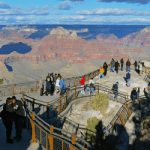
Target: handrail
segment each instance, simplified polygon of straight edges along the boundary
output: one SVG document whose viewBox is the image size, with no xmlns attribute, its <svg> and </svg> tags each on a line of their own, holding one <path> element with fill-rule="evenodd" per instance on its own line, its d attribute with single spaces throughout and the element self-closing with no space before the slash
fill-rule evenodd
<svg viewBox="0 0 150 150">
<path fill-rule="evenodd" d="M 37 92 L 40 88 L 40 80 L 35 80 L 37 81 L 33 81 L 22 83 L 13 84 L 5 85 L 0 85 L 0 96 L 2 97 L 6 96 L 10 96 L 24 93 Z M 75 82 L 76 82 L 78 86 L 79 85 L 79 81 L 81 78 L 81 76 L 76 77 L 68 78 L 65 79 L 67 84 L 67 86 L 73 87 Z M 89 73 L 85 74 L 85 76 L 86 80 L 90 78 L 90 77 L 94 77 L 94 76 L 99 74 L 99 69 L 95 70 Z M 143 72 L 147 75 L 149 76 L 150 74 L 150 67 L 148 67 L 144 66 L 143 68 Z"/>
<path fill-rule="evenodd" d="M 37 92 L 41 87 L 40 88 L 41 84 L 40 86 L 40 80 L 36 80 L 38 81 L 34 81 L 22 83 L 15 84 L 3 85 L 0 86 L 0 96 L 3 97 L 7 96 L 11 96 L 24 93 Z M 67 78 L 65 79 L 67 86 L 72 87 L 73 87 L 75 83 L 78 85 L 79 85 L 79 81 L 81 78 L 81 76 L 77 76 L 79 77 L 75 77 Z M 98 68 L 97 70 L 95 70 L 87 74 L 85 74 L 85 78 L 88 79 L 91 77 L 95 77 L 97 74 L 98 76 L 99 70 Z"/>
<path fill-rule="evenodd" d="M 54 132 L 51 134 L 49 129 L 52 127 L 52 126 L 45 122 L 38 116 L 34 113 L 36 123 L 35 121 L 35 124 L 37 124 L 49 134 L 54 135 L 52 136 L 57 137 L 64 140 L 69 141 L 67 142 L 71 143 L 71 137 L 70 133 L 59 128 L 53 127 Z M 85 148 L 82 146 L 84 145 L 85 145 L 90 148 L 90 144 L 88 143 L 84 140 L 79 137 L 76 137 L 76 139 L 80 142 L 75 143 L 77 144 L 75 145 L 81 149 Z M 31 113 L 33 116 L 33 112 L 30 112 L 29 115 L 30 120 L 31 118 Z M 70 137 L 69 137 L 66 135 L 70 135 Z M 81 144 L 82 141 L 82 145 Z"/>
<path fill-rule="evenodd" d="M 69 91 L 71 93 L 70 96 L 71 98 L 72 96 L 72 100 L 74 100 L 78 98 L 79 98 L 79 94 L 77 93 L 84 87 L 78 87 L 77 89 L 73 87 L 74 88 L 72 88 L 69 90 L 67 92 L 64 96 L 58 98 L 51 103 L 45 102 L 44 106 L 48 105 L 46 106 L 48 107 L 52 105 L 54 106 L 56 102 L 59 105 L 55 106 L 59 113 L 63 111 L 67 106 L 65 106 L 65 104 L 67 105 L 65 100 L 64 102 L 63 99 L 65 99 L 67 97 L 69 100 L 69 93 L 68 95 Z M 32 102 L 34 101 L 35 104 L 39 104 L 42 105 L 42 104 L 39 99 L 36 103 L 36 99 L 30 97 L 26 95 L 23 95 L 24 100 L 25 102 L 29 102 L 33 101 Z M 110 125 L 107 126 L 107 132 L 106 134 L 111 132 L 113 125 L 114 122 L 118 121 L 119 120 L 117 119 L 121 117 L 116 117 L 118 118 L 114 117 L 111 122 Z M 111 92 L 111 89 L 104 89 L 104 87 L 96 84 L 96 85 L 98 92 L 101 90 L 102 87 L 103 91 L 107 92 Z M 122 104 L 125 105 L 126 105 L 126 104 L 128 100 L 127 99 L 127 95 L 126 97 L 125 93 L 119 93 L 120 96 L 125 99 L 125 103 Z M 124 111 L 124 107 L 121 107 L 117 114 L 117 116 L 118 116 Z M 39 120 L 44 123 L 46 122 L 40 118 Z M 128 119 L 130 115 L 129 112 L 126 118 Z M 65 134 L 66 136 L 70 134 L 71 133 L 67 133 Z M 28 98 L 32 99 L 28 101 Z M 123 123 L 126 121 L 127 121 L 126 119 Z M 58 129 L 59 131 L 62 129 Z M 68 105 L 70 103 L 69 101 Z M 60 102 L 61 99 L 61 104 Z M 90 94 L 89 96 L 91 96 Z M 66 107 L 63 107 L 64 106 Z"/>
</svg>

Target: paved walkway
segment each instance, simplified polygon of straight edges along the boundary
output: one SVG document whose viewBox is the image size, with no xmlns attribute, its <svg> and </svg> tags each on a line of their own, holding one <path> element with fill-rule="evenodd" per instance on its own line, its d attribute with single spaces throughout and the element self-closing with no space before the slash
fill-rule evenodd
<svg viewBox="0 0 150 150">
<path fill-rule="evenodd" d="M 141 91 L 140 95 L 144 95 L 143 91 L 146 86 L 147 88 L 147 83 L 148 82 L 144 81 L 144 75 L 140 76 L 135 72 L 136 71 L 131 70 L 131 83 L 130 87 L 127 87 L 124 78 L 126 75 L 126 71 L 119 71 L 119 73 L 117 74 L 114 72 L 108 72 L 107 76 L 102 79 L 99 79 L 98 75 L 95 79 L 96 83 L 101 83 L 99 84 L 105 85 L 109 87 L 111 89 L 113 84 L 116 82 L 119 82 L 119 91 L 127 93 L 129 95 L 130 95 L 133 88 L 135 87 L 139 87 L 141 88 L 140 92 Z"/>
<path fill-rule="evenodd" d="M 3 124 L 1 118 L 0 121 L 0 150 L 39 150 L 39 144 L 35 143 L 36 144 L 30 144 L 31 135 L 29 131 L 26 129 L 23 130 L 22 139 L 20 142 L 15 142 L 12 144 L 10 144 L 6 143 L 5 132 L 5 128 Z M 15 136 L 15 135 L 14 126 L 13 129 L 13 136 Z"/>
</svg>

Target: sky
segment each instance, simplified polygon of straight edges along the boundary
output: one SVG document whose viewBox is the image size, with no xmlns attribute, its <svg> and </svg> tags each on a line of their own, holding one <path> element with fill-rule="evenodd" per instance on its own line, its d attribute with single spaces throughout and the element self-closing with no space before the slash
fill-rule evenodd
<svg viewBox="0 0 150 150">
<path fill-rule="evenodd" d="M 150 25 L 150 0 L 0 0 L 0 25 L 23 24 L 79 24 L 96 24 L 113 25 L 111 24 L 118 25 Z"/>
</svg>

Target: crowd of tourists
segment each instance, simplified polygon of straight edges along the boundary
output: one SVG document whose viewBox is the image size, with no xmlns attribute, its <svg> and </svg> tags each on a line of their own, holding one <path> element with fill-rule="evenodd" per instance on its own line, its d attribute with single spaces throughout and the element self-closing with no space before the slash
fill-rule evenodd
<svg viewBox="0 0 150 150">
<path fill-rule="evenodd" d="M 117 74 L 121 71 L 126 70 L 126 74 L 124 78 L 125 82 L 127 87 L 130 87 L 131 83 L 131 65 L 135 66 L 134 67 L 134 69 L 140 76 L 143 72 L 143 63 L 139 61 L 139 62 L 136 61 L 132 64 L 130 60 L 129 59 L 125 62 L 123 58 L 119 61 L 112 58 L 112 59 L 108 65 L 105 61 L 102 67 L 100 67 L 99 74 L 99 79 L 101 79 L 107 76 L 108 69 L 110 68 L 110 72 L 113 72 Z M 82 76 L 81 80 L 80 81 L 80 85 L 82 89 L 81 92 L 81 94 L 91 94 L 95 93 L 96 89 L 95 86 L 95 82 L 92 77 L 87 83 L 85 77 L 86 76 Z M 114 95 L 114 99 L 116 99 L 118 97 L 119 89 L 119 83 L 117 80 L 112 86 L 112 91 Z M 140 89 L 139 87 L 135 87 L 131 92 L 131 99 L 133 100 L 138 99 L 140 93 Z M 150 90 L 149 88 L 145 88 L 144 91 L 145 94 L 148 98 L 150 95 Z"/>
<path fill-rule="evenodd" d="M 51 95 L 60 93 L 60 95 L 64 94 L 66 90 L 66 86 L 65 81 L 61 75 L 59 74 L 49 73 L 44 81 L 42 81 L 42 86 L 40 94 L 42 96 L 44 94 L 48 96 L 49 93 Z"/>
<path fill-rule="evenodd" d="M 105 63 L 100 67 L 99 72 L 99 78 L 101 79 L 108 75 L 107 74 L 108 70 L 111 70 L 109 71 L 118 74 L 120 70 L 121 71 L 126 70 L 126 74 L 124 78 L 125 82 L 127 87 L 130 87 L 131 81 L 131 65 L 135 66 L 134 67 L 134 69 L 140 76 L 143 72 L 143 63 L 139 61 L 136 61 L 132 64 L 130 60 L 128 58 L 126 62 L 122 57 L 120 60 L 115 60 L 113 57 L 108 65 L 107 62 L 103 62 Z M 59 94 L 61 95 L 65 93 L 66 91 L 66 85 L 65 81 L 61 75 L 59 74 L 49 73 L 44 81 L 43 83 L 42 81 L 42 87 L 40 93 L 41 97 L 43 94 L 48 95 L 54 95 Z M 94 79 L 92 78 L 91 77 L 89 81 L 86 81 L 86 79 L 84 74 L 80 80 L 80 85 L 82 89 L 81 92 L 81 94 L 94 94 L 96 90 L 95 83 Z M 119 82 L 117 82 L 112 85 L 112 89 L 114 96 L 114 98 L 117 98 L 118 94 L 119 86 Z M 134 88 L 132 93 L 134 93 L 135 89 Z M 145 94 L 147 91 L 148 90 L 145 90 Z M 134 97 L 133 95 L 132 97 Z"/>
<path fill-rule="evenodd" d="M 24 126 L 25 118 L 26 115 L 24 107 L 22 101 L 18 100 L 17 100 L 15 96 L 11 97 L 9 97 L 6 99 L 6 103 L 4 104 L 3 109 L 0 113 L 0 117 L 2 118 L 2 121 L 6 129 L 6 142 L 9 143 L 13 143 L 14 141 L 19 142 L 21 140 L 22 136 L 22 131 Z M 13 123 L 15 126 L 15 133 L 16 135 L 12 138 Z"/>
</svg>

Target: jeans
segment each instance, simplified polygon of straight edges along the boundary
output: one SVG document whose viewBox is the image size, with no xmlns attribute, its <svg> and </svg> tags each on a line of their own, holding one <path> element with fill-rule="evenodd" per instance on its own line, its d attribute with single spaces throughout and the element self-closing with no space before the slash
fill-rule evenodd
<svg viewBox="0 0 150 150">
<path fill-rule="evenodd" d="M 126 72 L 130 72 L 130 66 L 127 66 L 126 68 Z"/>
<path fill-rule="evenodd" d="M 113 72 L 115 71 L 115 67 L 113 66 L 112 65 L 110 71 Z"/>
<path fill-rule="evenodd" d="M 103 78 L 104 78 L 104 74 L 100 74 L 100 79 Z"/>
<path fill-rule="evenodd" d="M 85 92 L 86 94 L 90 94 L 89 95 L 94 93 L 95 92 L 95 88 L 93 87 L 86 87 Z"/>
<path fill-rule="evenodd" d="M 114 99 L 118 97 L 118 91 L 114 91 Z"/>
</svg>

